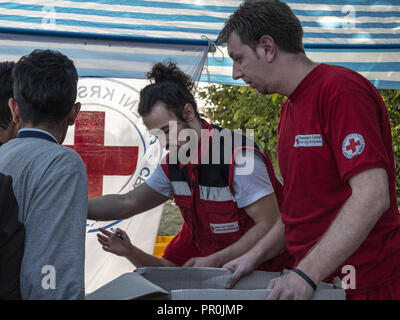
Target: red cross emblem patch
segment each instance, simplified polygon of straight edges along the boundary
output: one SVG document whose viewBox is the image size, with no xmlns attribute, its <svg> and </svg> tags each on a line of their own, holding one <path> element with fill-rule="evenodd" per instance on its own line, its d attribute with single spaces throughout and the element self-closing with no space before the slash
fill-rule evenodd
<svg viewBox="0 0 400 320">
<path fill-rule="evenodd" d="M 342 144 L 342 149 L 343 153 L 346 158 L 351 159 L 359 155 L 361 155 L 364 150 L 365 146 L 365 142 L 363 136 L 360 134 L 354 133 L 347 135 Z"/>
</svg>

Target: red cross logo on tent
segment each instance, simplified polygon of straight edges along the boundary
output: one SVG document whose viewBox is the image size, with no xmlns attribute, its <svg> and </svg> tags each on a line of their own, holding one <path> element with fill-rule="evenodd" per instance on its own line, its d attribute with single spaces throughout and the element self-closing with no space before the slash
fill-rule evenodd
<svg viewBox="0 0 400 320">
<path fill-rule="evenodd" d="M 136 167 L 138 158 L 138 147 L 104 146 L 105 112 L 97 112 L 81 111 L 76 119 L 75 126 L 74 145 L 69 147 L 73 149 L 79 153 L 86 165 L 87 169 L 89 188 L 89 198 L 97 197 L 102 195 L 103 183 L 103 175 L 131 175 L 134 171 Z"/>
<path fill-rule="evenodd" d="M 361 134 L 353 133 L 354 134 L 349 134 L 344 140 L 342 145 L 342 149 L 343 153 L 346 158 L 350 159 L 361 154 L 364 151 L 365 143 L 363 136 Z"/>
</svg>

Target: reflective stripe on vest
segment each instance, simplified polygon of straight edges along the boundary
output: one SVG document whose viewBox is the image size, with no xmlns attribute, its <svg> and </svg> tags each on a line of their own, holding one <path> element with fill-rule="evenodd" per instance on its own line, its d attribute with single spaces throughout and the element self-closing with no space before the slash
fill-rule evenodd
<svg viewBox="0 0 400 320">
<path fill-rule="evenodd" d="M 230 190 L 229 186 L 225 187 L 217 187 L 203 186 L 199 185 L 200 195 L 200 199 L 204 200 L 220 202 L 227 201 L 235 201 L 235 200 Z M 192 194 L 189 186 L 186 181 L 171 181 L 172 188 L 173 190 L 173 194 L 177 196 L 191 196 Z"/>
</svg>

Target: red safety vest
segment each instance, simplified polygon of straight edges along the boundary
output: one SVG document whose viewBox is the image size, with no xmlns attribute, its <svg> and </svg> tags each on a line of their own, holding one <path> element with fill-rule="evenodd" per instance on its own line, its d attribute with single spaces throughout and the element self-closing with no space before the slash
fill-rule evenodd
<svg viewBox="0 0 400 320">
<path fill-rule="evenodd" d="M 189 164 L 172 163 L 168 153 L 162 164 L 162 169 L 171 182 L 175 203 L 180 208 L 185 224 L 191 235 L 191 239 L 201 253 L 206 256 L 231 245 L 240 239 L 254 224 L 253 220 L 248 216 L 244 209 L 238 207 L 234 199 L 233 181 L 234 165 L 234 159 L 237 153 L 245 149 L 250 149 L 260 154 L 263 158 L 279 205 L 283 202 L 283 187 L 277 178 L 270 160 L 260 149 L 257 144 L 245 137 L 234 132 L 208 123 L 204 120 L 202 128 L 210 131 L 207 148 L 199 142 L 197 153 L 198 164 Z M 293 260 L 286 252 L 283 257 L 278 256 L 276 261 L 267 263 L 268 271 L 280 271 L 284 268 L 291 268 Z M 219 164 L 211 163 L 213 149 L 215 153 L 215 142 L 219 142 Z M 229 152 L 230 160 L 228 164 L 224 151 Z M 225 142 L 231 137 L 231 145 Z"/>
</svg>

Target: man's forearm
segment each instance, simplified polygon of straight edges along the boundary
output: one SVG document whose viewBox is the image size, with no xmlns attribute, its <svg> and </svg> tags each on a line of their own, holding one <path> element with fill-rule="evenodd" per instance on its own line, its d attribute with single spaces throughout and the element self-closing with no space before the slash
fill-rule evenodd
<svg viewBox="0 0 400 320">
<path fill-rule="evenodd" d="M 88 209 L 88 219 L 105 221 L 121 219 L 125 219 L 146 211 L 158 206 L 168 200 L 168 198 L 149 187 L 146 183 L 142 183 L 142 184 L 125 194 L 117 194 L 107 195 L 89 200 Z"/>
<path fill-rule="evenodd" d="M 284 226 L 280 217 L 271 229 L 264 237 L 259 240 L 252 250 L 255 261 L 256 259 L 256 264 L 258 265 L 273 258 L 279 254 L 285 249 Z"/>
<path fill-rule="evenodd" d="M 236 258 L 249 251 L 257 242 L 260 239 L 269 231 L 269 224 L 263 221 L 253 226 L 250 230 L 249 230 L 236 242 L 230 246 L 219 251 L 213 254 L 217 266 L 220 267 L 226 263 Z"/>
<path fill-rule="evenodd" d="M 367 174 L 359 180 L 357 185 L 352 194 L 345 203 L 328 230 L 320 240 L 299 263 L 298 268 L 304 272 L 316 283 L 320 282 L 328 276 L 335 270 L 350 256 L 356 251 L 368 235 L 384 211 L 386 211 L 390 203 L 387 188 L 387 178 L 385 170 L 386 183 L 384 177 L 373 174 Z"/>
<path fill-rule="evenodd" d="M 169 261 L 165 259 L 156 257 L 147 253 L 132 245 L 130 252 L 126 257 L 130 262 L 138 268 L 143 267 L 176 267 L 176 265 Z"/>
<path fill-rule="evenodd" d="M 89 199 L 88 206 L 88 219 L 103 221 L 115 220 L 120 219 L 124 219 L 129 217 L 135 214 L 132 210 L 128 204 L 128 200 L 126 194 L 111 194 L 100 197 L 92 199 Z"/>
<path fill-rule="evenodd" d="M 251 229 L 236 243 L 230 247 L 215 253 L 223 256 L 219 259 L 223 259 L 227 260 L 223 264 L 243 254 L 250 253 L 256 261 L 255 266 L 274 257 L 284 250 L 285 246 L 284 239 L 284 228 L 280 218 L 279 218 L 270 230 L 265 231 L 261 225 L 257 228 L 257 224 Z M 263 230 L 260 234 L 260 229 Z"/>
</svg>

